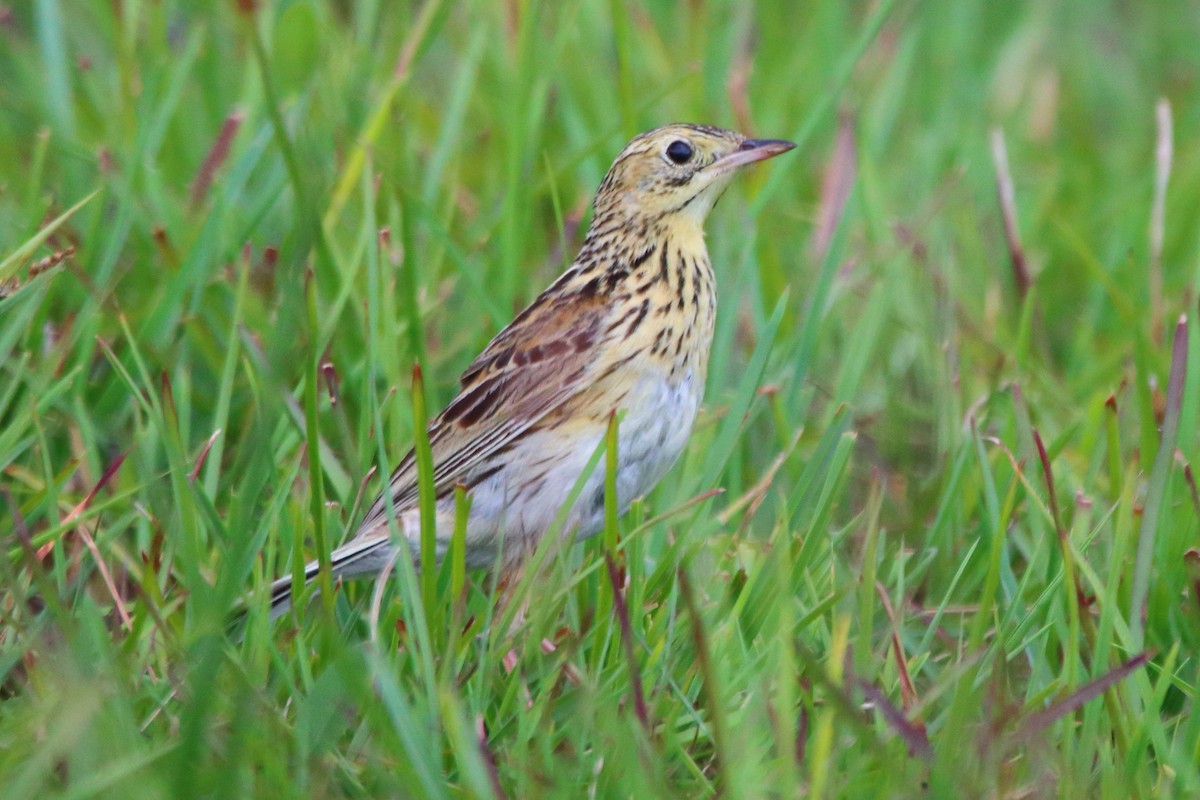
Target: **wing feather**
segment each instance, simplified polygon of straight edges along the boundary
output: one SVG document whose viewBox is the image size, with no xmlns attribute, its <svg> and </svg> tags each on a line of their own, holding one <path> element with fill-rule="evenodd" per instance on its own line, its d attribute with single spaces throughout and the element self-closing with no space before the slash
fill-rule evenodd
<svg viewBox="0 0 1200 800">
<path fill-rule="evenodd" d="M 568 303 L 561 295 L 573 273 L 568 272 L 491 341 L 463 374 L 461 392 L 429 425 L 436 495 L 442 497 L 547 417 L 592 384 L 603 364 L 596 351 L 609 321 L 611 306 L 600 297 L 574 295 Z M 386 520 L 388 502 L 394 506 L 398 515 L 416 506 L 418 499 L 416 461 L 411 449 L 398 465 L 389 482 L 364 517 L 356 536 L 369 535 Z"/>
</svg>

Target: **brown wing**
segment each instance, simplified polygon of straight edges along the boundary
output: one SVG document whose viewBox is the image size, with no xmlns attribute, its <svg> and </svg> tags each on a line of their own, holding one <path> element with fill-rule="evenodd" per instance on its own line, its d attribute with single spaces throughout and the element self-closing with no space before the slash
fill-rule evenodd
<svg viewBox="0 0 1200 800">
<path fill-rule="evenodd" d="M 612 307 L 593 291 L 566 293 L 561 289 L 570 283 L 570 271 L 501 331 L 462 374 L 462 388 L 455 398 L 428 426 L 433 459 L 435 488 L 438 498 L 453 490 L 454 485 L 469 477 L 469 473 L 515 440 L 594 381 L 602 362 L 597 353 Z M 416 506 L 418 499 L 417 475 L 414 451 L 407 452 L 360 525 L 359 535 L 370 532 L 386 519 L 388 501 L 399 514 Z"/>
</svg>

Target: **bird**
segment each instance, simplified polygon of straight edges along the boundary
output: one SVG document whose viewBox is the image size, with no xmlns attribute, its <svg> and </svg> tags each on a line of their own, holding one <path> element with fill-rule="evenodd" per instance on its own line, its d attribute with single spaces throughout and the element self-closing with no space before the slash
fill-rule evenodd
<svg viewBox="0 0 1200 800">
<path fill-rule="evenodd" d="M 722 193 L 742 168 L 793 149 L 796 144 L 782 139 L 759 139 L 709 125 L 671 124 L 637 135 L 618 154 L 595 193 L 592 219 L 580 249 L 570 266 L 493 338 L 462 374 L 460 392 L 428 425 L 436 500 L 436 552 L 439 562 L 447 552 L 455 524 L 455 488 L 462 485 L 471 498 L 465 533 L 466 567 L 516 570 L 554 524 L 605 435 L 612 415 L 619 412 L 616 494 L 619 513 L 652 489 L 684 451 L 703 398 L 716 311 L 716 281 L 705 243 L 704 221 Z M 334 578 L 376 576 L 403 553 L 421 570 L 417 456 L 409 449 L 361 521 L 354 535 L 329 555 Z M 560 536 L 582 540 L 604 528 L 605 469 L 593 469 L 558 531 Z M 271 618 L 289 609 L 294 581 L 289 574 L 271 584 Z M 304 582 L 317 578 L 318 561 L 305 566 Z M 388 519 L 394 515 L 400 538 L 392 538 Z"/>
</svg>

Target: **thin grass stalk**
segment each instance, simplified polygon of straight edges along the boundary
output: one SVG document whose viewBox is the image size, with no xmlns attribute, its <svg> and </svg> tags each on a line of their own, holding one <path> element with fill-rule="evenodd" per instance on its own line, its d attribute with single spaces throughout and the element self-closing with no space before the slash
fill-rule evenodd
<svg viewBox="0 0 1200 800">
<path fill-rule="evenodd" d="M 1162 505 L 1166 498 L 1167 484 L 1174 456 L 1181 414 L 1188 350 L 1188 323 L 1186 315 L 1181 315 L 1176 325 L 1161 438 L 1149 481 L 1137 546 L 1129 619 L 1132 643 L 1135 649 L 1142 649 L 1144 645 L 1146 603 L 1149 590 L 1150 577 Z"/>
<path fill-rule="evenodd" d="M 418 482 L 420 546 L 420 565 L 421 596 L 428 625 L 431 633 L 436 630 L 437 556 L 436 492 L 432 452 L 428 432 L 428 417 L 423 372 L 418 362 L 412 370 L 412 397 L 414 444 Z"/>
<path fill-rule="evenodd" d="M 320 354 L 315 338 L 318 328 L 318 316 L 316 298 L 316 283 L 310 270 L 306 275 L 304 288 L 309 329 L 314 338 L 304 385 L 305 419 L 305 432 L 307 445 L 310 489 L 310 513 L 313 521 L 314 543 L 318 565 L 318 585 L 323 609 L 328 618 L 332 619 L 334 603 L 332 587 L 331 557 L 326 533 L 325 518 L 324 483 L 318 425 L 319 418 L 318 401 L 319 390 L 318 381 Z M 303 576 L 303 558 L 296 561 L 300 566 L 300 575 Z M 297 542 L 296 552 L 302 550 Z"/>
</svg>

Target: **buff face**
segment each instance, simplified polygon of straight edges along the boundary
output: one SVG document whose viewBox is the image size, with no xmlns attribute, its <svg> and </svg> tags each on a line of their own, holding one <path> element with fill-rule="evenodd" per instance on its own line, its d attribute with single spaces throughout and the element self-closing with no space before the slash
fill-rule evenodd
<svg viewBox="0 0 1200 800">
<path fill-rule="evenodd" d="M 679 124 L 667 126 L 638 136 L 628 144 L 614 162 L 599 191 L 596 202 L 597 215 L 611 213 L 617 216 L 650 219 L 676 214 L 701 222 L 740 166 L 784 152 L 793 146 L 789 141 L 749 139 L 736 132 L 705 126 Z"/>
</svg>

